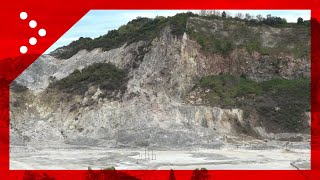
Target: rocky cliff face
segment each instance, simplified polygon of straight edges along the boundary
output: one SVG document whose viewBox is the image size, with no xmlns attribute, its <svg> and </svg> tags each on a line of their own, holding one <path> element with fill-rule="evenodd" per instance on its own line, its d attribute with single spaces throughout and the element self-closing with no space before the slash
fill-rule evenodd
<svg viewBox="0 0 320 180">
<path fill-rule="evenodd" d="M 259 117 L 253 114 L 249 116 L 245 114 L 244 109 L 233 107 L 214 106 L 204 103 L 190 103 L 190 97 L 197 98 L 193 101 L 202 101 L 200 92 L 193 90 L 202 77 L 209 75 L 230 74 L 239 76 L 243 75 L 252 80 L 259 82 L 276 78 L 294 79 L 309 76 L 310 63 L 308 57 L 298 57 L 287 52 L 276 54 L 264 54 L 255 50 L 251 52 L 245 47 L 236 47 L 224 54 L 206 51 L 196 38 L 195 34 L 185 32 L 182 37 L 174 35 L 169 25 L 161 29 L 160 34 L 150 41 L 141 41 L 125 44 L 120 47 L 105 51 L 98 48 L 91 51 L 82 50 L 68 59 L 61 59 L 48 55 L 43 55 L 15 80 L 11 90 L 11 144 L 42 144 L 50 146 L 58 145 L 62 143 L 77 145 L 136 146 L 186 147 L 200 145 L 208 147 L 216 147 L 222 145 L 224 135 L 233 135 L 247 137 L 281 139 L 308 137 L 308 131 L 292 132 L 282 129 L 274 133 Z M 108 92 L 108 97 L 103 96 L 103 90 L 99 84 L 87 84 L 88 88 L 84 93 L 77 94 L 57 88 L 53 88 L 49 85 L 69 77 L 77 69 L 85 71 L 87 67 L 96 63 L 110 63 L 121 69 L 128 71 L 125 91 L 121 94 L 116 90 Z M 188 31 L 198 32 L 203 31 L 216 37 L 218 33 L 227 37 L 234 33 L 226 28 L 221 20 L 203 20 L 199 18 L 189 18 L 187 22 Z M 267 27 L 260 28 L 252 27 L 256 31 L 261 31 L 262 47 L 274 47 L 278 37 L 293 30 Z M 308 118 L 300 119 L 308 124 Z M 294 41 L 289 47 L 296 48 Z M 302 40 L 309 35 L 301 36 Z"/>
</svg>

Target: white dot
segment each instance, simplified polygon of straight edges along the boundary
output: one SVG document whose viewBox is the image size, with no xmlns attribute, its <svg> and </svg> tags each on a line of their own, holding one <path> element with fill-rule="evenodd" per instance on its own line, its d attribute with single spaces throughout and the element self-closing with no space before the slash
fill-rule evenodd
<svg viewBox="0 0 320 180">
<path fill-rule="evenodd" d="M 21 12 L 20 15 L 20 19 L 24 20 L 27 19 L 28 15 L 26 12 Z"/>
<path fill-rule="evenodd" d="M 35 20 L 31 20 L 29 23 L 29 25 L 31 28 L 35 28 L 37 26 L 37 22 Z"/>
<path fill-rule="evenodd" d="M 38 32 L 38 34 L 42 37 L 46 35 L 46 30 L 44 29 L 40 29 Z"/>
<path fill-rule="evenodd" d="M 20 52 L 23 54 L 25 54 L 28 50 L 29 49 L 25 46 L 21 46 L 20 48 Z"/>
<path fill-rule="evenodd" d="M 37 39 L 33 37 L 32 36 L 29 40 L 30 45 L 35 45 L 37 43 Z"/>
</svg>

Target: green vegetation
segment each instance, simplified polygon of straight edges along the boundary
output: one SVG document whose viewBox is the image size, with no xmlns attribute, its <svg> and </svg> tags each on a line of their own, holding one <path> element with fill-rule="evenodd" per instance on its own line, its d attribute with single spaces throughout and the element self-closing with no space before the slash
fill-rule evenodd
<svg viewBox="0 0 320 180">
<path fill-rule="evenodd" d="M 297 23 L 290 23 L 284 18 L 283 18 L 269 14 L 265 17 L 261 15 L 253 16 L 248 13 L 242 14 L 244 13 L 237 13 L 233 18 L 230 13 L 228 14 L 224 11 L 221 13 L 220 11 L 210 10 L 201 10 L 200 12 L 200 16 L 206 19 L 232 20 L 235 21 L 242 22 L 248 25 L 253 26 L 260 26 L 265 25 L 273 27 L 290 28 L 305 26 L 306 27 L 310 27 L 310 20 L 308 20 L 304 21 L 301 17 L 297 19 Z"/>
<path fill-rule="evenodd" d="M 201 79 L 198 86 L 204 89 L 210 89 L 211 91 L 202 97 L 205 102 L 213 106 L 217 106 L 219 105 L 224 108 L 232 108 L 236 107 L 248 110 L 247 115 L 255 109 L 258 115 L 268 127 L 273 127 L 272 131 L 277 131 L 277 127 L 281 126 L 281 129 L 285 129 L 289 132 L 300 132 L 306 130 L 306 124 L 304 112 L 310 111 L 310 78 L 302 78 L 289 80 L 283 79 L 274 79 L 262 82 L 257 82 L 247 79 L 244 77 L 239 77 L 228 75 L 219 75 L 215 76 L 206 76 Z"/>
<path fill-rule="evenodd" d="M 279 35 L 273 34 L 274 41 L 274 45 L 270 46 L 264 46 L 262 36 L 263 29 L 258 31 L 251 27 L 245 24 L 239 22 L 233 19 L 225 19 L 223 22 L 223 28 L 219 31 L 211 32 L 212 27 L 209 25 L 203 23 L 198 25 L 198 22 L 194 21 L 195 26 L 187 30 L 187 32 L 191 38 L 197 41 L 201 46 L 203 51 L 212 54 L 217 53 L 215 54 L 227 55 L 231 53 L 234 49 L 239 48 L 244 48 L 250 53 L 254 52 L 258 52 L 264 55 L 277 56 L 282 53 L 289 54 L 293 55 L 295 58 L 299 58 L 310 57 L 310 46 L 307 44 L 310 40 L 310 29 L 305 27 L 304 26 L 290 29 L 281 28 Z M 267 27 L 257 27 L 260 28 L 265 28 L 265 31 L 269 31 Z M 221 34 L 223 31 L 224 35 Z"/>
<path fill-rule="evenodd" d="M 285 102 L 294 103 L 299 103 L 305 106 L 305 110 L 308 111 L 310 110 L 310 79 L 306 78 L 302 78 L 289 80 L 283 79 L 274 79 L 262 82 L 256 82 L 248 79 L 242 76 L 240 77 L 229 75 L 212 75 L 210 76 L 206 76 L 200 79 L 198 86 L 202 88 L 211 89 L 212 91 L 206 95 L 205 99 L 209 101 L 213 105 L 221 105 L 227 107 L 229 106 L 240 105 L 242 100 L 236 97 L 244 97 L 248 99 L 253 99 L 260 96 L 272 96 L 279 106 L 287 103 Z"/>
<path fill-rule="evenodd" d="M 235 49 L 241 48 L 245 49 L 250 53 L 257 52 L 263 55 L 278 56 L 281 54 L 289 54 L 297 58 L 310 58 L 310 45 L 306 44 L 310 41 L 310 22 L 299 19 L 299 23 L 287 23 L 285 19 L 278 17 L 269 15 L 265 17 L 259 15 L 255 18 L 247 13 L 244 15 L 240 13 L 234 18 L 224 12 L 224 17 L 216 11 L 206 11 L 202 10 L 200 18 L 202 19 L 211 20 L 212 23 L 196 20 L 189 20 L 191 23 L 186 32 L 190 35 L 191 38 L 198 42 L 201 46 L 203 51 L 210 54 L 214 53 L 224 55 L 228 55 Z M 266 45 L 265 44 L 268 40 L 272 39 L 274 40 Z M 269 27 L 274 27 L 278 29 L 271 28 Z"/>
<path fill-rule="evenodd" d="M 59 58 L 66 59 L 71 57 L 81 50 L 85 49 L 90 51 L 96 48 L 101 48 L 106 51 L 111 49 L 120 47 L 126 43 L 130 44 L 134 42 L 141 41 L 150 41 L 159 35 L 159 34 L 164 27 L 167 26 L 171 27 L 171 33 L 177 36 L 182 36 L 186 29 L 187 18 L 191 16 L 198 16 L 192 13 L 182 13 L 174 16 L 166 18 L 162 17 L 157 17 L 153 19 L 139 17 L 131 21 L 126 25 L 121 26 L 118 30 L 110 30 L 107 34 L 94 39 L 82 37 L 68 45 L 60 48 L 58 48 L 64 50 L 57 53 L 53 53 L 53 55 Z"/>
<path fill-rule="evenodd" d="M 221 16 L 222 18 L 226 18 L 227 16 L 225 11 L 223 11 Z"/>
<path fill-rule="evenodd" d="M 214 36 L 207 34 L 206 35 L 202 34 L 198 33 L 200 34 L 193 33 L 192 35 L 194 39 L 198 40 L 197 41 L 201 46 L 204 51 L 211 53 L 217 53 L 225 55 L 227 54 L 234 49 L 235 46 L 233 42 L 225 38 L 223 40 L 222 38 L 220 39 L 214 37 Z"/>
<path fill-rule="evenodd" d="M 303 24 L 304 21 L 303 18 L 299 17 L 297 20 L 297 24 Z"/>
<path fill-rule="evenodd" d="M 94 39 L 82 37 L 66 46 L 59 48 L 58 51 L 53 52 L 52 55 L 58 58 L 66 59 L 71 57 L 81 50 L 85 49 L 90 51 L 96 48 L 101 48 L 106 51 L 112 49 L 117 48 L 125 44 L 125 43 L 130 44 L 141 40 L 149 42 L 159 35 L 163 28 L 169 26 L 173 35 L 182 36 L 185 31 L 202 46 L 203 50 L 210 53 L 218 53 L 226 56 L 231 51 L 236 48 L 245 48 L 250 52 L 256 51 L 264 54 L 275 55 L 284 52 L 288 52 L 298 57 L 308 56 L 310 53 L 309 47 L 305 44 L 308 40 L 304 41 L 297 37 L 305 36 L 309 32 L 310 22 L 299 18 L 298 23 L 287 23 L 285 19 L 278 17 L 269 15 L 265 17 L 259 16 L 255 18 L 248 14 L 235 17 L 234 18 L 226 14 L 225 12 L 219 15 L 212 14 L 205 11 L 202 16 L 190 12 L 178 14 L 172 17 L 157 17 L 153 19 L 140 17 L 133 20 L 122 26 L 117 30 L 110 30 L 107 34 Z M 199 17 L 203 19 L 213 20 L 214 19 L 223 20 L 224 26 L 224 31 L 230 31 L 229 35 L 225 36 L 218 34 L 196 31 L 193 29 L 187 29 L 187 22 L 189 17 Z M 274 47 L 262 47 L 260 32 L 254 31 L 249 26 L 267 26 L 286 28 L 289 27 L 295 29 L 290 33 L 283 32 L 284 37 L 277 38 L 277 45 Z M 196 29 L 208 26 L 207 24 L 203 23 L 196 27 Z M 288 48 L 286 47 L 291 44 L 296 44 L 293 49 Z"/>
<path fill-rule="evenodd" d="M 304 112 L 310 111 L 310 79 L 297 79 L 293 80 L 273 79 L 275 80 L 268 81 L 261 83 L 262 88 L 269 93 L 263 96 L 266 97 L 271 97 L 280 109 L 276 110 L 269 105 L 269 107 L 266 100 L 264 100 L 265 102 L 261 104 L 257 108 L 259 114 L 264 116 L 264 118 L 269 120 L 277 124 L 281 124 L 283 128 L 293 132 L 298 132 L 305 131 L 305 126 L 303 126 L 306 122 L 304 119 Z"/>
<path fill-rule="evenodd" d="M 206 96 L 205 99 L 209 101 L 209 103 L 213 105 L 217 105 L 230 106 L 235 105 L 235 98 L 238 97 L 242 96 L 246 96 L 250 94 L 260 94 L 262 90 L 260 86 L 255 82 L 242 77 L 237 77 L 229 75 L 221 75 L 217 76 L 209 76 L 203 77 L 200 81 L 199 85 L 203 88 L 212 89 L 213 91 Z"/>
<path fill-rule="evenodd" d="M 262 19 L 261 21 L 252 19 L 247 20 L 248 24 L 255 25 L 265 24 L 266 25 L 276 27 L 283 27 L 287 24 L 288 24 L 286 20 L 286 19 L 279 17 L 275 16 L 271 16 L 271 14 L 270 14 L 268 15 L 267 16 L 267 17 Z"/>
<path fill-rule="evenodd" d="M 76 70 L 67 77 L 60 80 L 54 82 L 50 84 L 49 88 L 55 88 L 64 92 L 67 93 L 82 95 L 87 91 L 90 86 L 98 86 L 104 93 L 108 94 L 109 92 L 118 91 L 123 92 L 126 90 L 127 78 L 127 71 L 119 69 L 113 65 L 108 63 L 95 63 L 81 70 Z"/>
</svg>

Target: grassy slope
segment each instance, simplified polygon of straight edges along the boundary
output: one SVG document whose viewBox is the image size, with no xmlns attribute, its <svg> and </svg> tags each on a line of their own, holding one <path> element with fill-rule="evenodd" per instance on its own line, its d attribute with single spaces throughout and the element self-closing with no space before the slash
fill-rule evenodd
<svg viewBox="0 0 320 180">
<path fill-rule="evenodd" d="M 160 31 L 166 26 L 170 26 L 172 34 L 179 36 L 183 35 L 186 26 L 187 18 L 191 16 L 197 16 L 191 13 L 182 13 L 184 14 L 179 14 L 173 17 L 163 18 L 165 17 L 158 17 L 154 19 L 144 18 L 138 18 L 131 21 L 127 24 L 122 26 L 117 30 L 110 30 L 107 34 L 94 39 L 88 38 L 82 38 L 82 36 L 79 40 L 73 41 L 70 45 L 59 48 L 64 50 L 56 54 L 52 52 L 52 55 L 62 59 L 67 59 L 73 56 L 79 51 L 84 49 L 88 50 L 92 50 L 96 48 L 101 48 L 104 50 L 108 50 L 112 49 L 117 48 L 127 43 L 137 42 L 142 40 L 145 41 L 150 41 L 159 35 Z"/>
<path fill-rule="evenodd" d="M 117 30 L 110 30 L 107 34 L 94 39 L 82 37 L 68 45 L 57 49 L 63 49 L 63 51 L 51 54 L 62 59 L 66 59 L 71 57 L 81 50 L 85 49 L 90 51 L 96 48 L 101 48 L 104 50 L 108 50 L 119 47 L 127 43 L 137 42 L 141 40 L 146 41 L 150 41 L 159 35 L 160 31 L 166 26 L 170 26 L 172 34 L 179 36 L 186 32 L 194 39 L 198 41 L 198 43 L 202 45 L 203 49 L 211 53 L 219 53 L 226 54 L 235 48 L 245 47 L 249 51 L 257 51 L 266 54 L 274 54 L 282 52 L 294 53 L 295 56 L 300 57 L 307 55 L 310 52 L 308 47 L 305 43 L 301 43 L 301 38 L 297 38 L 306 33 L 310 33 L 310 28 L 306 25 L 298 25 L 294 23 L 288 23 L 274 26 L 282 29 L 290 27 L 294 29 L 289 33 L 281 33 L 280 39 L 278 45 L 273 48 L 266 48 L 262 47 L 262 43 L 258 32 L 253 32 L 252 27 L 256 27 L 260 28 L 266 26 L 263 22 L 255 23 L 233 18 L 223 18 L 216 16 L 209 16 L 201 17 L 199 18 L 210 20 L 222 20 L 224 25 L 224 30 L 232 32 L 228 38 L 210 33 L 204 33 L 200 31 L 195 32 L 193 29 L 187 29 L 187 22 L 189 17 L 199 17 L 198 15 L 190 12 L 178 14 L 172 17 L 158 17 L 153 19 L 145 18 L 138 18 L 131 21 L 127 24 L 122 26 Z M 289 43 L 297 44 L 294 49 L 286 48 L 284 47 Z M 245 39 L 244 43 L 236 44 L 233 42 L 239 39 Z M 202 23 L 197 28 L 207 27 L 207 23 Z M 232 28 L 233 24 L 237 26 L 237 28 Z"/>
<path fill-rule="evenodd" d="M 208 53 L 216 53 L 224 55 L 228 55 L 233 50 L 237 48 L 245 48 L 249 52 L 258 52 L 263 55 L 278 56 L 282 53 L 293 55 L 296 58 L 310 57 L 310 47 L 307 43 L 310 39 L 310 27 L 305 25 L 292 25 L 276 27 L 280 34 L 274 33 L 273 34 L 276 45 L 272 47 L 267 47 L 263 45 L 262 33 L 272 31 L 270 26 L 267 26 L 263 24 L 259 25 L 250 25 L 234 19 L 223 19 L 222 29 L 214 32 L 210 31 L 212 28 L 210 23 L 198 23 L 197 21 L 193 21 L 194 26 L 187 30 L 188 34 L 202 46 L 202 50 Z M 212 22 L 217 18 L 211 18 Z M 229 35 L 222 34 L 222 31 Z"/>
<path fill-rule="evenodd" d="M 289 80 L 281 79 L 274 79 L 258 83 L 254 81 L 246 79 L 245 77 L 237 77 L 229 75 L 219 75 L 215 76 L 207 76 L 202 78 L 199 83 L 198 86 L 204 89 L 210 89 L 210 93 L 203 94 L 204 101 L 208 104 L 214 106 L 220 105 L 224 108 L 238 107 L 247 110 L 246 114 L 251 113 L 254 109 L 258 114 L 259 118 L 268 126 L 270 131 L 275 132 L 280 132 L 284 130 L 287 132 L 305 132 L 307 126 L 304 113 L 310 110 L 310 79 L 305 78 Z"/>
<path fill-rule="evenodd" d="M 80 71 L 76 70 L 68 76 L 60 80 L 54 82 L 50 84 L 49 89 L 54 89 L 54 88 L 66 93 L 70 93 L 74 94 L 83 95 L 88 90 L 90 86 L 99 86 L 101 90 L 105 93 L 116 91 L 124 92 L 126 90 L 127 78 L 127 71 L 119 69 L 113 65 L 108 63 L 95 63 L 85 68 Z"/>
</svg>

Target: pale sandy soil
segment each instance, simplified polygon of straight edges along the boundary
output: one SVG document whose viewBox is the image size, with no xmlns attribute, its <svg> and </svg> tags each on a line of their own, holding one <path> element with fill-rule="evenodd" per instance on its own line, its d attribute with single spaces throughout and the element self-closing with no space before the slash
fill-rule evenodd
<svg viewBox="0 0 320 180">
<path fill-rule="evenodd" d="M 206 149 L 201 149 L 190 151 L 153 151 L 153 158 L 151 157 L 152 151 L 149 151 L 149 160 L 148 155 L 144 149 L 121 149 L 99 148 L 82 148 L 62 149 L 46 148 L 41 150 L 32 148 L 20 147 L 11 147 L 10 164 L 10 169 L 87 169 L 89 165 L 94 169 L 98 169 L 113 166 L 117 169 L 193 169 L 197 168 L 218 169 L 296 169 L 289 163 L 298 159 L 310 160 L 310 149 L 291 149 L 287 151 L 283 149 L 251 150 L 238 148 Z M 310 165 L 307 162 L 303 167 L 308 169 Z M 148 158 L 144 157 L 146 153 Z"/>
</svg>

